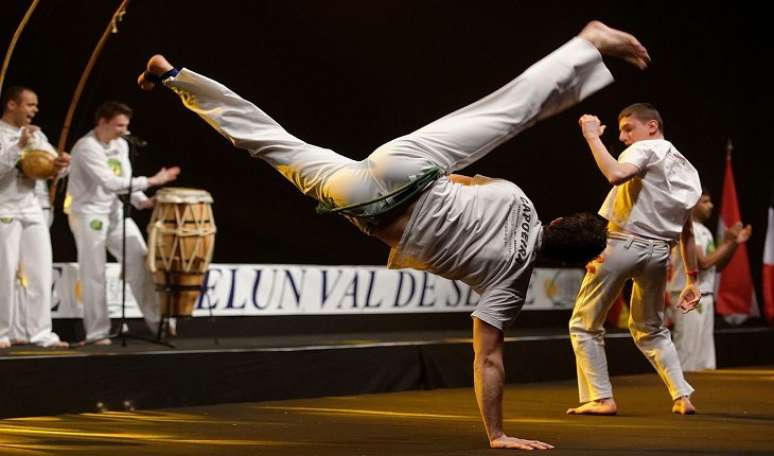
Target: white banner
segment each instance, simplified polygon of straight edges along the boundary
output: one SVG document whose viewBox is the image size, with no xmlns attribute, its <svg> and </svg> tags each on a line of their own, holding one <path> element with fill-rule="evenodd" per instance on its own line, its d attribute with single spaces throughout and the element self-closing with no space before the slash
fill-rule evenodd
<svg viewBox="0 0 774 456">
<path fill-rule="evenodd" d="M 389 270 L 384 267 L 368 266 L 260 265 L 236 264 L 211 264 L 205 279 L 205 289 L 196 306 L 193 316 L 236 316 L 367 314 L 441 312 L 472 312 L 480 297 L 464 284 L 414 270 Z M 557 269 L 541 268 L 534 270 L 524 310 L 572 309 L 584 273 L 583 269 Z M 54 268 L 54 299 L 52 312 L 53 318 L 82 318 L 83 312 L 75 263 L 55 263 Z M 107 299 L 110 315 L 114 318 L 121 316 L 122 286 L 120 278 L 120 265 L 111 262 L 107 267 Z M 129 287 L 126 287 L 126 315 L 131 318 L 140 317 L 140 313 Z"/>
</svg>

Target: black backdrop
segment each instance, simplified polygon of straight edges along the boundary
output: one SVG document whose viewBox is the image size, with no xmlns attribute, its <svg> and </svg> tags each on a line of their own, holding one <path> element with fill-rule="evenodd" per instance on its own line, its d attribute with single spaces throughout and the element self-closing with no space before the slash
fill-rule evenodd
<svg viewBox="0 0 774 456">
<path fill-rule="evenodd" d="M 653 101 L 665 117 L 666 135 L 698 168 L 704 183 L 719 201 L 726 139 L 732 138 L 735 145 L 734 166 L 743 217 L 754 225 L 754 236 L 749 245 L 754 273 L 759 278 L 767 205 L 774 173 L 773 159 L 763 136 L 771 131 L 766 63 L 771 53 L 762 11 L 731 4 L 659 2 L 535 2 L 507 1 L 453 2 L 434 0 L 398 1 L 272 1 L 222 0 L 212 3 L 175 0 L 132 0 L 118 34 L 112 36 L 97 63 L 76 112 L 68 147 L 91 127 L 94 108 L 105 99 L 120 99 L 136 109 L 131 130 L 151 143 L 134 165 L 138 174 L 150 175 L 163 165 L 181 164 L 183 171 L 176 185 L 204 188 L 214 194 L 217 225 L 215 262 L 342 264 L 382 264 L 387 249 L 360 234 L 343 219 L 313 215 L 314 201 L 302 197 L 267 165 L 236 150 L 178 102 L 169 91 L 149 94 L 137 90 L 134 79 L 150 55 L 162 51 L 170 60 L 216 78 L 263 108 L 296 136 L 359 159 L 381 143 L 412 130 L 495 89 L 578 32 L 587 20 L 597 18 L 636 34 L 652 53 L 653 66 L 644 73 L 613 60 L 609 63 L 618 81 L 582 105 L 534 127 L 465 171 L 514 180 L 532 197 L 543 221 L 568 212 L 597 209 L 608 189 L 586 148 L 575 122 L 582 112 L 597 113 L 610 128 L 605 138 L 612 151 L 620 151 L 615 125 L 618 110 L 632 101 Z M 42 106 L 37 121 L 55 145 L 75 85 L 118 0 L 42 0 L 15 50 L 5 85 L 25 84 L 38 92 Z M 58 211 L 53 231 L 55 261 L 74 261 L 76 250 L 64 216 Z M 29 2 L 5 0 L 0 7 L 0 41 L 8 43 Z M 134 214 L 141 228 L 147 223 L 150 211 Z"/>
</svg>

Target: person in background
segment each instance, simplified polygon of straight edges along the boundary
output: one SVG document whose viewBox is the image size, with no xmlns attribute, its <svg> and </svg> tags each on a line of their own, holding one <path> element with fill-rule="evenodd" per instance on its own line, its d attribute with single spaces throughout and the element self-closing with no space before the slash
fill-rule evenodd
<svg viewBox="0 0 774 456">
<path fill-rule="evenodd" d="M 163 185 L 176 179 L 180 171 L 179 167 L 163 168 L 152 177 L 132 176 L 128 145 L 123 136 L 127 134 L 132 112 L 131 108 L 123 103 L 108 100 L 97 109 L 94 128 L 76 142 L 72 149 L 72 167 L 67 190 L 72 199 L 68 219 L 77 246 L 79 273 L 84 309 L 85 344 L 111 345 L 110 333 L 111 327 L 107 303 L 105 267 L 107 250 L 120 261 L 122 257 L 122 225 L 124 210 L 119 195 L 128 193 L 133 206 L 139 210 L 154 207 L 155 199 L 147 197 L 143 191 L 151 187 Z M 159 329 L 160 311 L 158 298 L 152 278 L 145 265 L 147 246 L 140 230 L 131 218 L 126 218 L 126 279 L 150 330 L 155 333 Z"/>
<path fill-rule="evenodd" d="M 685 313 L 675 311 L 670 314 L 673 321 L 672 335 L 683 371 L 696 371 L 716 368 L 716 362 L 714 338 L 714 300 L 716 273 L 724 268 L 731 259 L 738 245 L 747 241 L 751 234 L 751 225 L 744 226 L 738 222 L 726 230 L 720 244 L 716 246 L 712 233 L 706 226 L 714 208 L 710 193 L 704 188 L 699 202 L 692 212 L 693 225 L 699 274 L 698 278 L 701 300 L 695 312 Z M 679 249 L 674 248 L 672 255 L 672 276 L 669 284 L 670 302 L 674 302 L 685 281 L 684 269 Z"/>
<path fill-rule="evenodd" d="M 20 344 L 29 343 L 44 347 L 63 348 L 69 346 L 52 331 L 51 311 L 52 291 L 52 250 L 49 229 L 51 217 L 50 210 L 44 211 L 37 193 L 46 186 L 44 181 L 26 176 L 17 166 L 26 148 L 49 152 L 54 158 L 54 165 L 59 177 L 67 173 L 71 157 L 66 153 L 58 154 L 41 130 L 31 122 L 38 113 L 38 96 L 33 90 L 22 86 L 12 86 L 5 90 L 2 99 L 2 117 L 0 121 L 0 141 L 5 144 L 0 154 L 0 348 L 8 348 L 14 343 Z"/>
</svg>

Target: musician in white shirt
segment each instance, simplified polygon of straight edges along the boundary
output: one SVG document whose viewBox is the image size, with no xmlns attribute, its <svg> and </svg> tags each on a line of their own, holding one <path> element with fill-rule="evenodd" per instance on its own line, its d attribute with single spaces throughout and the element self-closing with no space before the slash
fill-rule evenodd
<svg viewBox="0 0 774 456">
<path fill-rule="evenodd" d="M 144 195 L 143 190 L 175 180 L 180 171 L 179 167 L 163 168 L 151 177 L 133 177 L 127 142 L 123 137 L 127 131 L 133 110 L 123 103 L 108 101 L 97 109 L 95 128 L 80 139 L 72 149 L 72 167 L 67 190 L 72 199 L 69 211 L 69 224 L 77 245 L 80 283 L 84 308 L 84 326 L 87 343 L 110 345 L 110 322 L 106 300 L 105 277 L 106 249 L 120 261 L 122 254 L 122 232 L 123 204 L 117 195 L 130 193 L 130 201 L 136 209 L 152 208 L 155 200 Z M 147 248 L 143 235 L 131 218 L 126 218 L 126 279 L 150 329 L 155 332 L 160 320 L 158 299 L 151 275 L 144 265 Z"/>
<path fill-rule="evenodd" d="M 28 177 L 17 166 L 26 149 L 42 150 L 51 154 L 56 172 L 61 176 L 66 174 L 71 159 L 67 153 L 58 154 L 39 128 L 31 124 L 38 111 L 38 98 L 35 92 L 21 85 L 7 88 L 3 95 L 3 114 L 0 120 L 0 141 L 4 143 L 0 153 L 0 291 L 0 348 L 8 348 L 13 341 L 57 348 L 68 347 L 52 330 L 51 315 L 52 266 L 52 250 L 49 229 L 50 215 L 45 215 L 35 189 L 44 181 Z"/>
</svg>

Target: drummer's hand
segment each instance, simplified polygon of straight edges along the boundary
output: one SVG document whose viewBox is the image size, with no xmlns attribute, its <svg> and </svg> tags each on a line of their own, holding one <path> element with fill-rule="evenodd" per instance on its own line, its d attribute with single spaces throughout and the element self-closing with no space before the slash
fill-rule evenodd
<svg viewBox="0 0 774 456">
<path fill-rule="evenodd" d="M 166 168 L 163 167 L 153 176 L 147 179 L 150 186 L 160 186 L 172 181 L 176 179 L 180 172 L 180 168 L 176 166 L 172 166 L 174 167 Z"/>
<path fill-rule="evenodd" d="M 39 127 L 32 125 L 22 128 L 20 137 L 18 143 L 19 148 L 23 148 L 27 146 L 28 142 L 32 139 L 36 132 L 39 131 Z"/>
<path fill-rule="evenodd" d="M 55 168 L 59 171 L 62 169 L 67 168 L 70 164 L 71 160 L 71 156 L 65 152 L 61 152 L 54 161 Z"/>
<path fill-rule="evenodd" d="M 138 203 L 135 207 L 140 210 L 149 209 L 155 206 L 156 202 L 156 197 L 154 196 L 152 197 L 147 199 L 143 201 Z"/>
</svg>

